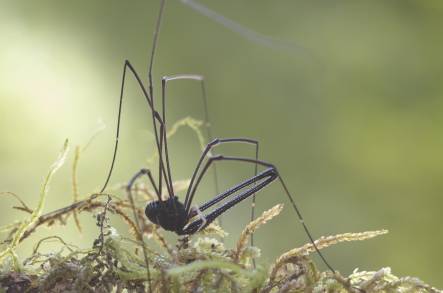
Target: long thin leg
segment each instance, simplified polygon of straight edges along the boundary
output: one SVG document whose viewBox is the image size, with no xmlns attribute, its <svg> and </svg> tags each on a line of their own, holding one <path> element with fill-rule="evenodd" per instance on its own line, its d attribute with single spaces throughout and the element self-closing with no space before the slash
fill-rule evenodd
<svg viewBox="0 0 443 293">
<path fill-rule="evenodd" d="M 153 89 L 152 74 L 152 69 L 154 60 L 155 52 L 157 45 L 158 37 L 160 29 L 161 22 L 166 1 L 162 0 L 160 4 L 160 8 L 157 20 L 156 29 L 155 27 L 153 42 L 149 64 L 148 75 L 148 79 L 149 91 L 151 99 L 151 105 L 150 103 L 152 114 L 153 124 L 157 147 L 158 147 L 159 159 L 159 183 L 158 196 L 161 201 L 162 185 L 162 175 L 165 176 L 165 181 L 170 195 L 173 196 L 172 191 L 172 181 L 168 182 L 168 178 L 166 177 L 164 165 L 163 164 L 162 149 L 160 146 L 159 138 L 157 134 L 156 120 L 155 109 Z M 143 250 L 145 261 L 147 266 L 148 288 L 148 292 L 151 293 L 152 292 L 149 262 L 147 255 L 143 238 L 142 239 Z M 133 209 L 134 214 L 139 231 L 140 229 L 139 224 L 135 212 L 134 205 L 130 189 L 129 191 L 129 195 Z M 166 130 L 163 124 L 160 122 L 160 137 L 162 137 L 162 131 L 166 142 Z M 136 180 L 138 176 L 133 178 L 132 183 Z M 143 93 L 145 90 L 143 86 Z"/>
<path fill-rule="evenodd" d="M 150 170 L 148 169 L 142 168 L 135 176 L 134 174 L 135 179 L 143 175 L 146 175 L 148 178 L 151 184 L 154 189 L 154 191 L 159 200 L 163 200 L 161 198 L 161 193 L 160 195 L 159 190 L 157 187 L 155 183 L 155 181 Z M 130 182 L 131 188 L 135 181 L 135 180 L 131 180 Z"/>
<path fill-rule="evenodd" d="M 203 101 L 205 116 L 205 124 L 208 123 L 208 116 L 206 96 L 203 80 L 204 80 L 202 76 L 198 75 L 184 74 L 179 75 L 169 76 L 164 76 L 162 79 L 162 99 L 161 103 L 162 107 L 162 119 L 166 129 L 166 96 L 167 84 L 169 81 L 180 80 L 196 80 L 202 82 L 202 93 Z M 169 155 L 167 143 L 166 138 L 164 142 L 165 154 L 165 159 L 169 180 L 171 182 L 172 182 L 170 165 L 169 160 Z M 211 139 L 210 134 L 209 127 L 208 130 L 208 139 Z M 218 189 L 215 191 L 218 192 Z"/>
<path fill-rule="evenodd" d="M 162 119 L 166 127 L 166 102 L 167 84 L 172 81 L 183 80 L 191 80 L 200 82 L 201 89 L 204 114 L 204 123 L 207 131 L 206 136 L 207 142 L 212 141 L 212 135 L 208 107 L 206 89 L 204 77 L 202 75 L 190 74 L 177 74 L 179 75 L 164 76 L 162 79 Z M 215 193 L 218 194 L 219 190 L 217 170 L 214 165 L 213 171 L 214 179 Z M 169 167 L 169 161 L 167 149 L 167 144 L 165 140 L 166 163 Z"/>
<path fill-rule="evenodd" d="M 162 119 L 166 128 L 166 94 L 167 86 L 168 82 L 178 80 L 192 80 L 199 81 L 201 85 L 202 98 L 203 102 L 205 117 L 205 123 L 207 131 L 207 137 L 208 141 L 212 141 L 212 136 L 208 111 L 207 102 L 206 89 L 204 79 L 204 77 L 200 75 L 190 74 L 179 74 L 181 75 L 166 76 L 162 78 Z M 217 173 L 216 165 L 214 165 L 213 169 L 215 189 L 215 193 L 219 194 L 218 178 Z M 165 138 L 165 157 L 167 169 L 170 170 L 168 153 L 167 146 L 167 142 Z M 251 219 L 255 219 L 255 195 L 253 195 L 253 199 L 251 209 Z M 256 159 L 258 159 L 258 144 L 257 142 L 255 153 Z M 169 177 L 169 181 L 172 182 L 170 171 L 168 171 Z M 254 175 L 257 175 L 257 166 L 256 164 Z M 253 245 L 253 236 L 251 236 L 251 245 Z"/>
<path fill-rule="evenodd" d="M 160 147 L 161 141 L 166 132 L 163 123 L 158 114 L 155 110 L 154 101 L 152 81 L 152 70 L 155 52 L 157 45 L 159 31 L 165 4 L 165 0 L 162 0 L 155 31 L 149 66 L 148 78 L 149 94 L 146 90 L 139 76 L 127 59 L 125 62 L 122 80 L 118 114 L 117 127 L 114 150 L 113 156 L 108 174 L 104 184 L 100 192 L 101 193 L 105 190 L 112 174 L 113 168 L 115 163 L 118 146 L 120 126 L 122 105 L 125 79 L 126 73 L 126 69 L 129 68 L 134 75 L 148 103 L 152 112 L 153 125 L 156 143 L 159 156 L 159 184 L 157 189 L 156 187 L 153 178 L 150 172 L 146 172 L 146 170 L 142 170 L 133 177 L 127 187 L 129 199 L 133 210 L 135 222 L 140 233 L 141 233 L 140 225 L 136 213 L 133 199 L 131 191 L 133 185 L 137 178 L 145 174 L 148 176 L 160 200 L 161 200 L 162 186 L 162 176 L 164 176 L 166 184 L 171 195 L 172 181 L 168 182 L 168 178 L 165 173 L 165 169 L 163 163 L 162 148 Z M 141 240 L 143 247 L 143 252 L 147 268 L 148 292 L 152 293 L 149 261 L 142 236 L 141 236 Z M 158 121 L 160 125 L 160 138 L 157 132 L 157 126 L 156 121 Z"/>
<path fill-rule="evenodd" d="M 133 213 L 134 220 L 137 227 L 138 232 L 142 246 L 143 253 L 146 266 L 146 270 L 148 283 L 148 292 L 152 292 L 151 283 L 150 263 L 149 260 L 146 249 L 144 240 L 143 239 L 143 233 L 140 224 L 138 216 L 136 211 L 135 206 L 134 200 L 132 194 L 132 187 L 138 178 L 144 175 L 148 175 L 151 181 L 152 182 L 154 181 L 152 180 L 151 180 L 150 171 L 145 169 L 142 169 L 133 176 L 127 186 L 127 192 Z M 153 184 L 153 185 L 155 189 L 155 185 Z M 160 197 L 159 193 L 158 196 Z"/>
<path fill-rule="evenodd" d="M 216 197 L 198 208 L 199 211 L 204 211 L 227 197 L 251 185 L 254 186 L 237 195 L 232 199 L 208 214 L 204 216 L 204 220 L 200 218 L 184 227 L 184 234 L 192 234 L 199 230 L 203 229 L 223 213 L 238 203 L 264 188 L 277 178 L 278 174 L 274 168 L 269 168 L 256 176 L 244 181 L 225 192 L 216 196 Z M 195 216 L 193 212 L 190 216 L 191 217 Z M 219 159 L 223 159 L 220 157 L 213 157 Z M 261 183 L 255 184 L 260 181 Z"/>
<path fill-rule="evenodd" d="M 167 86 L 168 82 L 172 81 L 181 80 L 192 80 L 200 82 L 201 87 L 202 99 L 204 110 L 204 120 L 207 132 L 206 134 L 208 142 L 212 140 L 211 126 L 209 116 L 205 82 L 203 75 L 189 74 L 177 74 L 179 75 L 164 76 L 162 79 L 162 119 L 166 127 L 167 122 L 166 115 L 166 94 Z M 213 165 L 213 175 L 214 187 L 215 194 L 220 194 L 218 180 L 218 175 L 216 165 Z M 255 220 L 255 200 L 256 202 L 255 194 L 253 194 L 251 208 L 251 221 Z M 165 139 L 165 158 L 167 167 L 169 170 L 169 161 L 167 147 L 167 143 Z M 257 142 L 255 149 L 255 159 L 259 160 L 258 159 L 259 146 Z M 252 247 L 254 244 L 254 234 L 251 234 L 250 242 Z M 258 167 L 256 163 L 254 170 L 254 175 L 257 175 Z M 223 225 L 222 220 L 222 216 L 220 216 L 219 221 L 220 225 Z M 254 268 L 255 266 L 255 259 L 254 262 Z M 170 177 L 170 182 L 172 181 Z"/>
<path fill-rule="evenodd" d="M 156 52 L 159 35 L 161 23 L 163 16 L 164 9 L 166 1 L 167 0 L 162 0 L 160 4 L 160 8 L 159 13 L 157 19 L 156 26 L 154 32 L 153 43 L 151 48 L 149 65 L 148 68 L 148 76 L 149 92 L 152 98 L 153 94 L 153 85 L 152 70 L 154 61 L 155 53 Z"/>
<path fill-rule="evenodd" d="M 254 193 L 253 192 L 252 197 L 251 209 L 250 222 L 251 222 L 255 220 L 255 216 L 256 198 L 256 194 Z M 254 245 L 254 233 L 251 233 L 250 238 L 250 244 L 252 248 Z M 258 160 L 259 147 L 258 143 L 256 147 L 255 159 Z M 257 176 L 258 170 L 258 165 L 256 162 L 254 169 L 254 176 Z M 254 269 L 256 268 L 256 262 L 254 257 L 252 260 L 252 261 Z"/>
<path fill-rule="evenodd" d="M 184 203 L 186 211 L 188 214 L 190 209 L 195 191 L 194 190 L 194 182 L 196 178 L 205 157 L 209 154 L 211 149 L 217 145 L 224 143 L 244 143 L 258 145 L 258 141 L 252 139 L 244 138 L 226 138 L 224 139 L 215 139 L 209 143 L 207 145 L 201 155 L 193 174 L 190 181 L 190 184 L 187 191 Z M 198 183 L 195 184 L 198 185 Z"/>
<path fill-rule="evenodd" d="M 334 273 L 336 272 L 332 267 L 326 260 L 322 253 L 318 249 L 310 232 L 306 224 L 305 223 L 300 211 L 297 206 L 285 183 L 279 173 L 275 166 L 271 164 L 264 161 L 241 157 L 231 157 L 218 155 L 210 158 L 205 165 L 197 180 L 196 186 L 193 191 L 195 192 L 198 183 L 204 175 L 204 174 L 212 163 L 216 161 L 223 161 L 221 160 L 230 161 L 237 161 L 257 164 L 263 166 L 274 169 L 284 190 L 285 194 L 286 194 L 290 201 L 292 206 L 296 213 L 300 222 L 304 229 L 306 234 L 316 250 L 316 251 L 328 268 Z M 255 191 L 251 192 L 252 195 Z M 261 183 L 256 186 L 260 186 Z M 209 221 L 207 216 L 206 219 Z M 254 190 L 254 186 L 252 189 Z M 260 187 L 263 188 L 264 186 Z M 220 212 L 223 213 L 223 211 Z"/>
<path fill-rule="evenodd" d="M 155 56 L 156 48 L 157 50 L 160 29 L 163 16 L 166 0 L 162 0 L 160 3 L 160 8 L 154 32 L 153 43 L 151 48 L 149 65 L 148 68 L 148 85 L 149 93 L 151 97 L 153 105 L 155 105 L 154 102 L 153 83 L 152 72 Z M 166 163 L 167 172 L 168 172 L 167 178 L 165 178 L 166 185 L 170 196 L 173 196 L 173 192 L 172 181 L 168 181 L 171 179 L 170 172 L 169 163 Z M 162 147 L 159 151 L 159 161 L 160 159 L 159 165 L 163 164 L 162 163 L 163 159 L 163 150 Z M 159 180 L 159 187 L 161 190 L 162 182 L 162 178 L 160 175 Z M 153 113 L 154 129 L 156 129 L 155 125 L 154 112 Z M 165 146 L 167 146 L 166 143 L 166 138 L 165 141 Z M 166 150 L 166 155 L 168 155 Z M 166 132 L 166 129 L 163 130 Z M 158 168 L 162 168 L 161 166 Z"/>
<path fill-rule="evenodd" d="M 155 57 L 155 53 L 157 48 L 161 23 L 165 6 L 166 0 L 161 0 L 160 5 L 159 13 L 158 15 L 154 32 L 152 47 L 151 47 L 149 63 L 148 68 L 148 87 L 149 95 L 147 95 L 151 97 L 151 109 L 155 135 L 156 139 L 157 147 L 159 147 L 162 135 L 158 136 L 156 123 L 155 110 L 154 111 L 155 106 L 153 90 L 153 84 L 152 71 Z M 162 151 L 164 150 L 160 147 L 158 151 L 159 157 L 159 182 L 158 184 L 160 193 L 162 193 L 162 176 L 165 172 L 164 169 L 165 167 L 163 163 L 163 156 Z M 173 194 L 172 185 L 172 181 L 169 182 L 170 176 L 165 175 L 165 181 L 168 191 L 171 197 Z M 139 84 L 143 84 L 140 80 Z M 167 131 L 164 129 L 165 133 Z M 143 86 L 144 91 L 146 91 L 144 88 Z"/>
<path fill-rule="evenodd" d="M 117 125 L 113 155 L 109 171 L 104 184 L 100 192 L 101 193 L 105 190 L 108 184 L 112 174 L 116 159 L 117 152 L 118 148 L 120 129 L 122 108 L 127 69 L 129 69 L 135 78 L 150 108 L 153 113 L 154 129 L 155 138 L 156 138 L 157 149 L 160 154 L 160 145 L 159 136 L 157 131 L 156 122 L 160 123 L 160 128 L 163 123 L 159 114 L 155 110 L 152 99 L 146 90 L 138 74 L 132 65 L 128 60 L 125 60 L 123 71 L 118 111 Z M 164 169 L 164 164 L 161 157 L 160 159 L 159 178 L 163 175 L 167 181 L 166 175 Z M 159 189 L 161 194 L 161 182 L 160 180 Z"/>
<path fill-rule="evenodd" d="M 236 158 L 238 157 L 228 157 L 220 155 L 216 156 L 214 156 L 209 158 L 209 159 L 205 164 L 198 176 L 195 184 L 190 194 L 190 198 L 191 202 L 201 181 L 207 171 L 214 161 L 225 160 L 233 160 L 231 159 Z M 265 162 L 264 161 L 254 160 L 255 163 L 258 164 L 268 167 L 273 167 L 273 165 Z M 238 158 L 238 159 L 239 161 L 244 159 L 245 160 L 244 158 Z M 189 211 L 189 209 L 186 209 L 187 214 Z"/>
<path fill-rule="evenodd" d="M 219 194 L 212 199 L 198 207 L 199 211 L 204 211 L 209 208 L 223 200 L 229 196 L 241 190 L 250 185 L 254 185 L 258 181 L 270 176 L 270 174 L 275 173 L 274 171 L 271 172 L 270 170 L 275 170 L 272 168 L 268 168 L 262 172 L 238 184 L 224 192 L 220 194 Z M 216 156 L 210 159 L 217 160 L 221 160 L 220 156 Z M 195 212 L 194 214 L 192 209 L 188 217 L 192 217 L 195 216 Z"/>
<path fill-rule="evenodd" d="M 162 119 L 164 128 L 163 131 L 165 131 L 166 127 L 166 96 L 167 84 L 169 81 L 180 80 L 193 80 L 200 81 L 201 85 L 202 97 L 204 109 L 205 117 L 205 124 L 207 131 L 207 141 L 212 140 L 212 136 L 209 123 L 209 117 L 207 103 L 207 99 L 205 87 L 204 80 L 203 76 L 199 75 L 191 74 L 180 74 L 182 75 L 166 76 L 162 78 L 162 99 L 161 103 L 162 107 Z M 174 194 L 172 183 L 172 178 L 170 164 L 168 146 L 167 140 L 166 136 L 160 135 L 160 156 L 164 155 L 163 154 L 163 149 L 164 147 L 164 152 L 166 167 L 166 171 L 170 185 L 169 193 Z M 214 172 L 215 192 L 217 193 L 219 192 L 216 167 L 214 168 Z"/>
<path fill-rule="evenodd" d="M 193 184 L 195 177 L 205 156 L 209 153 L 211 149 L 218 144 L 228 142 L 237 142 L 250 143 L 255 144 L 255 148 L 256 150 L 255 154 L 255 158 L 258 162 L 258 157 L 259 145 L 258 141 L 242 138 L 237 139 L 225 139 L 219 140 L 217 139 L 208 144 L 203 152 L 193 175 L 187 193 L 185 200 L 185 208 L 187 213 L 189 213 L 193 198 L 196 189 L 199 184 L 204 172 L 206 172 L 205 168 L 198 178 L 194 187 Z M 252 203 L 251 208 L 251 221 L 255 220 L 255 204 L 256 200 L 255 193 L 253 193 Z M 255 245 L 254 244 L 254 234 L 251 234 L 250 238 L 251 246 Z M 258 171 L 258 165 L 256 162 L 254 176 L 256 176 Z M 253 265 L 255 269 L 256 264 L 253 259 Z M 216 170 L 215 165 L 214 166 L 214 170 Z M 217 195 L 220 192 L 216 192 Z"/>
<path fill-rule="evenodd" d="M 165 169 L 163 166 L 163 143 L 167 142 L 165 125 L 161 123 L 160 127 L 160 131 L 159 152 L 159 172 L 163 171 L 165 181 L 169 196 L 173 196 L 172 179 L 169 181 L 170 176 L 169 164 L 167 162 L 167 165 Z M 162 176 L 159 176 L 159 179 L 160 195 L 162 192 L 161 188 L 162 184 Z M 165 152 L 167 155 L 167 149 L 166 147 Z M 154 124 L 154 128 L 156 129 L 156 127 Z"/>
</svg>

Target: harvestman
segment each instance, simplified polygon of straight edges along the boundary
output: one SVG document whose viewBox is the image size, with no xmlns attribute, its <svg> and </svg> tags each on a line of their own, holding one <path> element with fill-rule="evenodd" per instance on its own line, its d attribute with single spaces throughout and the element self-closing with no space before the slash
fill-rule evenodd
<svg viewBox="0 0 443 293">
<path fill-rule="evenodd" d="M 205 228 L 218 217 L 240 202 L 261 190 L 277 179 L 279 181 L 310 241 L 323 261 L 333 273 L 334 269 L 328 263 L 315 244 L 312 236 L 298 208 L 283 179 L 274 165 L 257 158 L 259 144 L 257 140 L 246 138 L 217 138 L 208 143 L 201 154 L 188 186 L 184 202 L 181 202 L 174 192 L 168 150 L 166 131 L 166 113 L 165 106 L 167 83 L 174 80 L 195 80 L 201 82 L 201 87 L 205 111 L 205 120 L 208 120 L 205 88 L 203 77 L 198 75 L 179 75 L 162 78 L 161 113 L 156 110 L 154 102 L 152 74 L 152 69 L 162 17 L 166 0 L 162 0 L 154 34 L 148 73 L 148 84 L 146 88 L 138 73 L 127 59 L 124 64 L 118 112 L 116 136 L 113 156 L 109 172 L 101 192 L 105 190 L 112 174 L 117 152 L 120 128 L 121 114 L 126 74 L 128 70 L 133 74 L 151 111 L 156 145 L 159 159 L 159 171 L 157 184 L 149 169 L 142 169 L 133 176 L 127 187 L 130 200 L 132 201 L 131 190 L 136 180 L 140 177 L 146 175 L 150 182 L 158 199 L 147 204 L 145 213 L 149 220 L 166 230 L 174 232 L 179 235 L 191 235 Z M 194 197 L 203 177 L 211 166 L 217 161 L 235 161 L 256 165 L 256 174 L 248 179 L 223 192 L 219 193 L 212 199 L 196 207 L 192 206 Z M 230 143 L 249 144 L 255 146 L 256 152 L 256 158 L 216 155 L 212 155 L 212 151 L 216 146 Z M 167 188 L 168 197 L 165 201 L 161 198 L 163 185 Z M 226 199 L 227 201 L 203 216 L 203 212 L 216 205 Z M 263 171 L 257 173 L 257 165 L 264 167 Z M 149 266 L 147 267 L 149 284 L 150 284 Z M 208 128 L 208 138 L 212 137 Z"/>
</svg>

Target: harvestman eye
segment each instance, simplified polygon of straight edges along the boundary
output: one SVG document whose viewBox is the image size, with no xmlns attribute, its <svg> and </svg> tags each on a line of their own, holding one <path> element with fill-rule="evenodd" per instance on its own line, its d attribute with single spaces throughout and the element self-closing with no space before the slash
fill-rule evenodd
<svg viewBox="0 0 443 293">
<path fill-rule="evenodd" d="M 294 200 L 277 168 L 271 163 L 258 159 L 259 142 L 253 139 L 241 137 L 233 138 L 213 138 L 209 127 L 207 127 L 207 136 L 210 141 L 206 146 L 197 162 L 183 201 L 178 198 L 174 192 L 166 131 L 166 108 L 167 86 L 169 82 L 180 80 L 191 80 L 200 82 L 206 123 L 209 121 L 204 79 L 201 75 L 186 74 L 162 77 L 161 112 L 156 111 L 153 91 L 152 70 L 165 3 L 166 0 L 162 0 L 154 34 L 152 50 L 151 49 L 147 86 L 145 86 L 140 76 L 128 60 L 124 62 L 118 112 L 116 136 L 113 156 L 110 169 L 101 192 L 104 191 L 110 179 L 114 167 L 118 146 L 122 106 L 127 71 L 133 75 L 151 111 L 156 147 L 159 159 L 157 181 L 149 169 L 142 169 L 133 176 L 127 186 L 127 192 L 132 203 L 131 190 L 137 179 L 143 176 L 147 177 L 158 199 L 148 203 L 145 209 L 145 214 L 150 221 L 166 230 L 171 231 L 179 235 L 191 235 L 203 229 L 228 210 L 247 198 L 253 197 L 251 217 L 254 217 L 255 194 L 276 180 L 280 183 L 310 241 L 323 261 L 333 273 L 334 269 L 328 263 L 315 244 L 312 236 Z M 255 166 L 255 175 L 222 192 L 218 192 L 218 186 L 216 186 L 216 193 L 211 200 L 194 206 L 194 197 L 202 180 L 211 166 L 215 169 L 215 164 L 220 161 L 227 162 L 238 162 Z M 247 144 L 255 147 L 255 157 L 226 156 L 222 154 L 214 154 L 216 147 L 224 144 Z M 148 260 L 145 254 L 149 286 L 151 282 L 150 277 Z M 163 187 L 167 189 L 167 199 L 162 199 Z M 262 169 L 259 173 L 258 166 Z M 217 176 L 214 171 L 215 180 Z"/>
</svg>

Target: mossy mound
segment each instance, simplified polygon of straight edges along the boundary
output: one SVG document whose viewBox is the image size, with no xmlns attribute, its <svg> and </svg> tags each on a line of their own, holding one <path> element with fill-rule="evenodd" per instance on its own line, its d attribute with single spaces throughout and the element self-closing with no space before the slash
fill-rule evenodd
<svg viewBox="0 0 443 293">
<path fill-rule="evenodd" d="M 312 243 L 290 250 L 279 257 L 268 267 L 254 264 L 260 255 L 260 249 L 249 245 L 249 238 L 256 230 L 281 212 L 283 205 L 275 206 L 247 225 L 233 248 L 226 248 L 222 240 L 227 234 L 216 224 L 211 224 L 204 230 L 190 237 L 179 238 L 177 243 L 168 243 L 156 226 L 149 222 L 144 215 L 143 208 L 134 204 L 140 196 L 144 202 L 152 198 L 152 192 L 143 184 L 136 184 L 132 193 L 136 196 L 135 201 L 131 195 L 128 199 L 109 194 L 94 194 L 79 201 L 76 174 L 76 168 L 81 148 L 76 148 L 73 170 L 73 185 L 74 203 L 46 214 L 42 213 L 51 177 L 64 162 L 68 151 L 67 141 L 59 157 L 51 167 L 43 185 L 37 207 L 33 211 L 14 193 L 2 193 L 14 196 L 21 204 L 16 208 L 30 214 L 26 219 L 2 227 L 1 231 L 7 234 L 0 248 L 0 292 L 209 292 L 260 292 L 265 293 L 292 292 L 442 292 L 415 278 L 408 277 L 400 278 L 393 275 L 388 267 L 375 272 L 364 272 L 354 271 L 350 276 L 343 276 L 338 272 L 320 272 L 308 256 L 317 249 L 322 249 L 340 242 L 364 240 L 387 233 L 385 230 L 343 234 L 321 238 Z M 91 245 L 90 249 L 83 250 L 67 243 L 59 236 L 45 237 L 38 242 L 31 256 L 21 262 L 15 252 L 18 245 L 41 226 L 48 226 L 58 223 L 66 224 L 70 216 L 74 217 L 74 222 L 81 231 L 77 213 L 94 213 L 97 220 L 97 238 Z M 124 237 L 110 224 L 109 214 L 118 215 L 128 226 L 131 237 Z M 61 246 L 60 250 L 47 254 L 39 253 L 40 244 L 49 240 L 57 240 Z M 176 182 L 175 190 L 185 189 L 188 181 Z M 156 250 L 147 245 L 148 240 L 156 242 L 160 248 Z"/>
</svg>

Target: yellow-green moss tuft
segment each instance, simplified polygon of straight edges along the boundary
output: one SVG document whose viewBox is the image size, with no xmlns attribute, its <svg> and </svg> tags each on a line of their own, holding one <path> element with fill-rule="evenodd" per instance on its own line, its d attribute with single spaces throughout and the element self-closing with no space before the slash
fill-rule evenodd
<svg viewBox="0 0 443 293">
<path fill-rule="evenodd" d="M 0 292 L 150 292 L 259 292 L 263 293 L 292 292 L 387 292 L 442 292 L 415 278 L 394 276 L 388 267 L 375 272 L 354 271 L 350 276 L 344 276 L 337 272 L 320 272 L 308 255 L 316 250 L 311 243 L 284 253 L 271 264 L 254 266 L 253 260 L 260 257 L 260 249 L 249 245 L 249 236 L 271 219 L 279 214 L 284 206 L 278 205 L 270 209 L 246 226 L 234 248 L 226 247 L 222 240 L 227 234 L 223 229 L 214 223 L 194 236 L 179 238 L 177 242 L 168 242 L 161 230 L 148 221 L 144 215 L 143 207 L 135 205 L 125 197 L 108 194 L 94 194 L 80 200 L 76 177 L 80 148 L 76 148 L 73 170 L 73 194 L 74 202 L 70 205 L 42 215 L 43 207 L 51 177 L 63 163 L 68 149 L 67 142 L 44 182 L 38 206 L 33 210 L 15 195 L 21 205 L 18 209 L 29 214 L 29 218 L 0 227 L 1 232 L 6 233 L 6 237 L 0 246 Z M 93 213 L 97 219 L 97 238 L 86 251 L 65 242 L 61 236 L 56 235 L 41 239 L 36 245 L 31 255 L 22 260 L 15 252 L 17 246 L 41 226 L 50 226 L 56 223 L 68 223 L 69 217 L 73 216 L 73 223 L 81 232 L 81 224 L 76 215 L 81 213 Z M 384 230 L 359 233 L 348 233 L 332 236 L 322 237 L 315 241 L 317 248 L 322 249 L 340 242 L 364 240 L 388 233 Z M 133 191 L 135 204 L 140 199 L 152 199 L 152 191 L 142 184 L 136 184 Z M 128 226 L 129 236 L 124 236 L 114 228 L 109 218 L 110 214 L 117 216 Z M 41 244 L 50 240 L 59 241 L 61 249 L 49 254 L 39 252 Z M 176 183 L 177 188 L 185 189 L 189 181 L 181 181 Z"/>
</svg>

